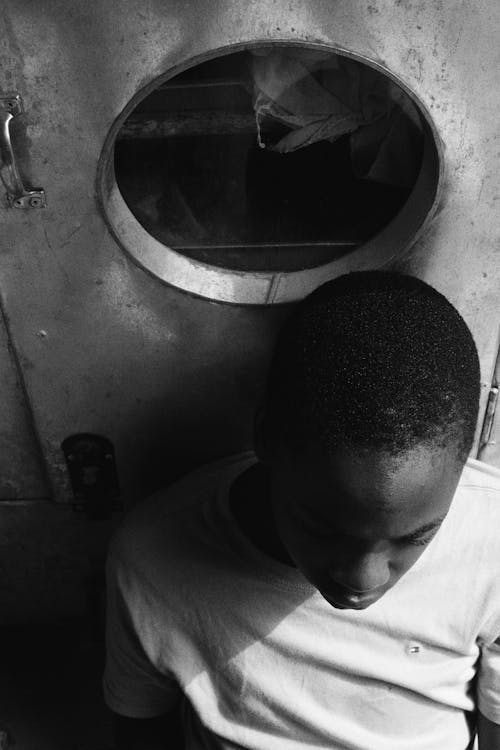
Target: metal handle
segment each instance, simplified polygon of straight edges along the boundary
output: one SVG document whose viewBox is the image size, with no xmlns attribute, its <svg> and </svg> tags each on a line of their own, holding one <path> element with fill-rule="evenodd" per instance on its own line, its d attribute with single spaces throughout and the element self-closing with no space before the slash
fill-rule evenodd
<svg viewBox="0 0 500 750">
<path fill-rule="evenodd" d="M 7 205 L 12 208 L 41 208 L 46 206 L 45 195 L 43 189 L 27 189 L 24 184 L 18 168 L 10 137 L 10 124 L 14 117 L 24 112 L 20 95 L 14 92 L 0 97 L 0 176 L 6 189 Z"/>
</svg>

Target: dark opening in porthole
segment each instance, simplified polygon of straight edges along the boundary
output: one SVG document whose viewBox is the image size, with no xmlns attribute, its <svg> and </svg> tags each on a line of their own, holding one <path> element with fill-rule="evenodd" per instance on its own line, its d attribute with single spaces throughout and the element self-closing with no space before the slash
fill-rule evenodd
<svg viewBox="0 0 500 750">
<path fill-rule="evenodd" d="M 416 182 L 422 162 L 425 124 L 413 100 L 389 77 L 361 62 L 322 50 L 274 46 L 233 53 L 199 64 L 172 78 L 140 102 L 121 127 L 115 143 L 115 175 L 121 194 L 135 217 L 149 233 L 166 246 L 205 263 L 230 269 L 261 271 L 293 271 L 329 263 L 361 245 L 382 230 L 401 209 Z"/>
</svg>

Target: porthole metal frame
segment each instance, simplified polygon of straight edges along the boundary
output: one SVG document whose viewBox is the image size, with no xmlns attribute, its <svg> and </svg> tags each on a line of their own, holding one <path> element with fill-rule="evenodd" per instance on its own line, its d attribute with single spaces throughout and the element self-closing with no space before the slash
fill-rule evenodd
<svg viewBox="0 0 500 750">
<path fill-rule="evenodd" d="M 431 221 L 440 202 L 444 179 L 444 148 L 439 134 L 427 108 L 403 80 L 379 63 L 336 46 L 295 40 L 255 40 L 224 46 L 191 58 L 151 81 L 132 98 L 114 122 L 105 141 L 99 162 L 97 176 L 97 191 L 102 210 L 109 228 L 117 242 L 135 263 L 161 281 L 193 295 L 219 302 L 246 305 L 264 305 L 290 303 L 299 300 L 321 284 L 346 272 L 384 267 L 397 257 L 405 255 Z M 163 84 L 186 70 L 216 58 L 251 49 L 266 47 L 296 47 L 321 50 L 347 57 L 369 66 L 393 80 L 413 101 L 424 122 L 424 149 L 420 171 L 409 197 L 398 213 L 381 231 L 357 248 L 335 260 L 309 269 L 290 271 L 240 271 L 212 265 L 190 258 L 160 242 L 143 227 L 127 205 L 121 194 L 114 174 L 114 143 L 123 123 L 144 99 Z"/>
</svg>

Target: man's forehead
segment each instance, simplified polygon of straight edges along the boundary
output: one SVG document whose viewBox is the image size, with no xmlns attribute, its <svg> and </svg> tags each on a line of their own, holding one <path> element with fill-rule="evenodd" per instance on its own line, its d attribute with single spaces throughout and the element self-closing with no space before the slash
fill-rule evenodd
<svg viewBox="0 0 500 750">
<path fill-rule="evenodd" d="M 294 466 L 314 488 L 331 488 L 337 491 L 342 490 L 355 496 L 358 492 L 363 497 L 389 490 L 425 487 L 438 483 L 443 476 L 450 471 L 455 474 L 456 463 L 452 452 L 445 449 L 435 449 L 422 446 L 410 450 L 404 453 L 395 455 L 379 450 L 355 449 L 340 449 L 328 455 L 313 453 L 297 459 Z"/>
<path fill-rule="evenodd" d="M 307 486 L 297 494 L 297 502 L 301 511 L 313 513 L 327 522 L 344 522 L 347 526 L 360 529 L 365 525 L 371 529 L 377 528 L 394 536 L 400 536 L 432 523 L 438 524 L 447 511 L 459 478 L 455 461 L 445 452 L 440 456 L 434 452 L 425 449 L 409 452 L 403 456 L 395 457 L 373 452 L 362 452 L 358 455 L 348 452 L 340 452 L 336 455 L 313 461 L 314 471 L 304 475 Z"/>
</svg>

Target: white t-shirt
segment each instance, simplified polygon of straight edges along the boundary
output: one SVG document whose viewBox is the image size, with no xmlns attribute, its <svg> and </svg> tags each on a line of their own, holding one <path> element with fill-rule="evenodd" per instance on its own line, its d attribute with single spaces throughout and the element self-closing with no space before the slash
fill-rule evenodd
<svg viewBox="0 0 500 750">
<path fill-rule="evenodd" d="M 250 453 L 207 466 L 135 508 L 112 541 L 108 563 L 108 652 L 104 683 L 105 699 L 113 712 L 140 719 L 166 713 L 182 691 L 186 749 L 298 750 L 466 750 L 470 737 L 466 713 L 478 707 L 487 718 L 500 724 L 500 646 L 493 643 L 500 636 L 500 471 L 469 459 L 446 520 L 417 562 L 380 600 L 363 611 L 333 609 L 296 569 L 278 562 L 256 549 L 240 530 L 229 508 L 228 493 L 234 479 L 256 460 Z"/>
</svg>

